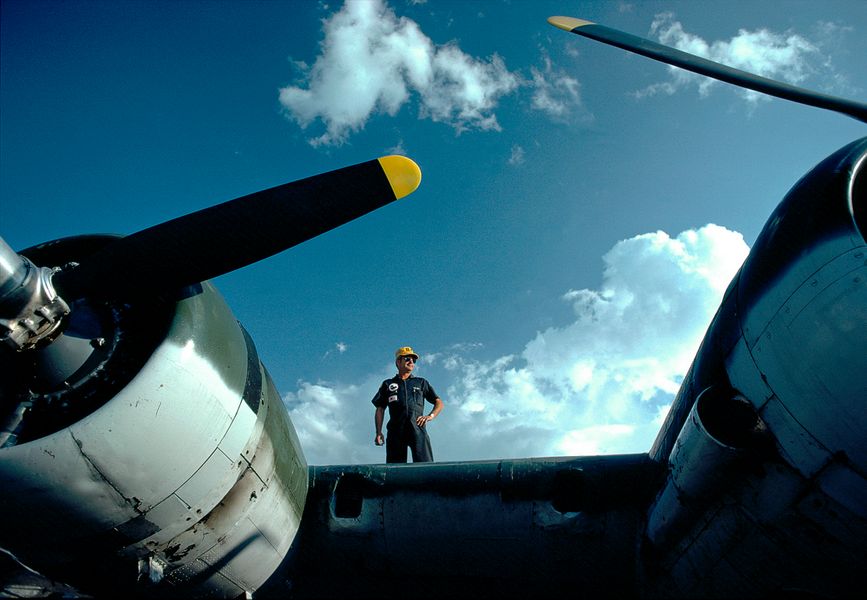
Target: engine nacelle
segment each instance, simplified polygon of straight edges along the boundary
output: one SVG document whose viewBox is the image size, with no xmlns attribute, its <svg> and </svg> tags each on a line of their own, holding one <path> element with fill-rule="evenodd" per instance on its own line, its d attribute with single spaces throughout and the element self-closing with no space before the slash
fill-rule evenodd
<svg viewBox="0 0 867 600">
<path fill-rule="evenodd" d="M 84 315 L 61 334 L 69 340 L 47 346 L 55 354 L 70 346 L 64 360 L 37 352 L 34 368 L 42 371 L 38 382 L 14 382 L 14 373 L 5 375 L 3 409 L 7 413 L 5 446 L 0 449 L 0 516 L 0 545 L 30 566 L 90 590 L 108 589 L 137 580 L 153 594 L 193 593 L 230 598 L 257 589 L 284 559 L 299 527 L 307 493 L 308 473 L 300 443 L 270 377 L 261 365 L 252 342 L 215 289 L 206 283 L 184 291 L 182 299 L 152 299 L 143 306 L 73 305 L 73 314 Z M 68 254 L 62 242 L 33 250 L 38 265 L 50 253 L 53 264 L 63 264 L 56 256 Z M 74 239 L 67 243 L 72 252 L 95 241 Z"/>
<path fill-rule="evenodd" d="M 730 390 L 709 387 L 699 395 L 677 440 L 668 462 L 669 476 L 648 517 L 646 535 L 655 546 L 662 546 L 669 540 L 677 540 L 699 517 L 702 511 L 722 492 L 733 477 L 740 463 L 749 458 L 755 437 L 759 436 L 763 425 L 759 420 L 753 408 L 746 399 Z"/>
<path fill-rule="evenodd" d="M 867 242 L 867 139 L 861 139 L 833 154 L 798 182 L 774 212 L 728 290 L 651 452 L 651 458 L 669 463 L 669 479 L 649 511 L 648 538 L 658 551 L 649 569 L 661 575 L 658 592 L 670 596 L 742 596 L 791 592 L 833 596 L 863 592 L 867 579 L 862 567 L 867 559 L 863 541 L 867 535 L 867 377 Z M 704 458 L 709 436 L 697 435 L 693 415 L 702 411 L 700 392 L 712 386 L 741 395 L 756 413 L 761 432 L 749 455 L 741 458 L 736 474 L 729 467 L 733 449 L 717 448 Z M 693 462 L 682 458 L 698 457 L 706 463 L 699 479 L 688 477 Z M 704 493 L 688 493 L 690 483 Z"/>
</svg>

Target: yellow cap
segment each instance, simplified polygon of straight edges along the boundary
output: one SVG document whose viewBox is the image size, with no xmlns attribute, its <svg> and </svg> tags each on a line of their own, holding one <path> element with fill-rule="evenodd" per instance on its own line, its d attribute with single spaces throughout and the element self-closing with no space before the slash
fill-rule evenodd
<svg viewBox="0 0 867 600">
<path fill-rule="evenodd" d="M 405 346 L 407 347 L 402 347 L 396 350 L 395 354 L 395 358 L 397 359 L 404 356 L 412 356 L 416 360 L 420 359 L 419 358 L 418 354 L 415 353 L 411 347 Z"/>
</svg>

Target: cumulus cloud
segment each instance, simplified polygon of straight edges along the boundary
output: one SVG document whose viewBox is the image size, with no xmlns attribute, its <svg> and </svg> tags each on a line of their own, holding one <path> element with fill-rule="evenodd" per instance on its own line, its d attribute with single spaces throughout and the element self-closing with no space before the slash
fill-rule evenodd
<svg viewBox="0 0 867 600">
<path fill-rule="evenodd" d="M 297 390 L 285 395 L 283 399 L 293 424 L 300 438 L 305 456 L 310 464 L 359 464 L 383 462 L 383 453 L 373 448 L 373 406 L 369 402 L 383 377 L 376 381 L 370 379 L 359 385 L 353 385 L 301 382 Z M 359 419 L 360 412 L 367 415 L 369 419 Z"/>
<path fill-rule="evenodd" d="M 464 364 L 462 377 L 449 389 L 449 395 L 460 400 L 459 413 L 466 426 L 502 454 L 510 449 L 497 443 L 504 423 L 517 435 L 528 426 L 546 433 L 533 444 L 532 454 L 550 454 L 638 452 L 647 450 L 658 427 L 658 416 L 672 400 L 727 285 L 748 252 L 742 236 L 712 224 L 696 231 L 685 231 L 673 239 L 663 232 L 641 235 L 618 243 L 604 257 L 603 285 L 599 290 L 570 290 L 562 298 L 573 306 L 574 322 L 541 332 L 524 347 L 523 353 L 484 365 Z"/>
<path fill-rule="evenodd" d="M 447 411 L 435 423 L 434 444 L 437 460 L 465 460 L 558 455 L 581 455 L 647 452 L 729 282 L 749 251 L 741 235 L 718 226 L 710 225 L 672 237 L 663 232 L 647 233 L 617 243 L 604 257 L 603 284 L 597 289 L 567 290 L 561 297 L 573 307 L 572 321 L 540 332 L 518 352 L 486 361 L 476 359 L 478 346 L 453 346 L 428 356 L 429 365 L 443 369 L 434 385 L 447 402 Z M 305 384 L 285 398 L 311 464 L 383 461 L 383 452 L 372 447 L 372 409 L 367 403 L 381 380 L 392 374 L 385 371 L 359 386 Z M 370 418 L 358 418 L 360 401 Z"/>
<path fill-rule="evenodd" d="M 288 116 L 305 129 L 318 119 L 325 125 L 325 133 L 310 140 L 313 145 L 342 144 L 350 134 L 363 128 L 370 116 L 378 112 L 394 116 L 414 93 L 418 98 L 420 117 L 449 124 L 459 132 L 470 129 L 496 130 L 500 128 L 494 110 L 500 97 L 513 91 L 519 84 L 519 77 L 507 70 L 502 58 L 495 54 L 485 61 L 467 55 L 453 43 L 437 46 L 425 35 L 413 20 L 399 17 L 380 0 L 349 1 L 324 23 L 325 38 L 321 45 L 321 54 L 306 72 L 307 87 L 288 86 L 281 89 L 279 99 Z"/>
<path fill-rule="evenodd" d="M 797 84 L 803 81 L 812 71 L 814 62 L 821 59 L 818 47 L 802 36 L 790 32 L 778 33 L 765 29 L 750 31 L 742 29 L 730 40 L 709 42 L 684 30 L 683 25 L 670 13 L 663 13 L 656 16 L 651 26 L 651 34 L 664 44 L 732 67 L 770 78 Z M 686 86 L 695 85 L 703 97 L 719 82 L 673 67 L 669 67 L 671 77 L 669 81 L 652 85 L 636 93 L 638 97 L 662 93 L 671 94 Z M 766 96 L 749 90 L 742 90 L 743 97 L 753 102 Z"/>
<path fill-rule="evenodd" d="M 502 57 L 495 53 L 485 59 L 469 56 L 454 42 L 436 45 L 412 19 L 397 16 L 382 0 L 348 0 L 340 10 L 324 21 L 324 36 L 319 55 L 312 66 L 302 61 L 292 61 L 293 67 L 303 75 L 301 83 L 280 88 L 279 99 L 285 115 L 305 129 L 319 122 L 326 130 L 308 141 L 314 146 L 341 145 L 352 133 L 362 130 L 373 115 L 382 114 L 394 116 L 408 103 L 417 103 L 418 117 L 447 124 L 460 133 L 468 130 L 501 131 L 496 112 L 500 99 L 520 89 L 531 90 L 530 108 L 559 121 L 566 121 L 581 107 L 580 82 L 555 66 L 543 51 L 540 67 L 530 67 L 530 77 L 508 70 Z"/>
<path fill-rule="evenodd" d="M 685 231 L 673 239 L 663 232 L 641 235 L 619 242 L 604 257 L 603 285 L 597 290 L 570 290 L 562 298 L 573 306 L 574 322 L 538 333 L 518 355 L 505 357 L 486 365 L 466 361 L 457 368 L 458 378 L 449 390 L 449 396 L 458 402 L 458 421 L 480 441 L 486 452 L 514 456 L 514 447 L 534 455 L 591 454 L 647 451 L 659 425 L 659 419 L 672 400 L 727 285 L 748 252 L 741 235 L 711 224 L 698 230 Z"/>
</svg>

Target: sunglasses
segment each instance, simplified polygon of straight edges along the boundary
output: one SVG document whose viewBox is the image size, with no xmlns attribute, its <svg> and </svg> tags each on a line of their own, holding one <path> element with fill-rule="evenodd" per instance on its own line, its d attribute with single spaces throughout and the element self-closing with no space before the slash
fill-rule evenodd
<svg viewBox="0 0 867 600">
<path fill-rule="evenodd" d="M 410 356 L 401 357 L 404 362 L 412 362 L 414 363 L 416 359 Z"/>
</svg>

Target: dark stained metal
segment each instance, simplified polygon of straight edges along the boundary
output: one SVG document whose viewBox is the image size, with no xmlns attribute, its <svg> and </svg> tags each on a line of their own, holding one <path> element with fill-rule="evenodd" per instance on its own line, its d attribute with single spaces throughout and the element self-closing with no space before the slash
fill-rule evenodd
<svg viewBox="0 0 867 600">
<path fill-rule="evenodd" d="M 638 544 L 645 509 L 661 473 L 660 465 L 641 454 L 603 457 L 551 458 L 455 463 L 310 467 L 310 486 L 301 529 L 291 552 L 295 556 L 261 592 L 267 596 L 290 584 L 294 597 L 367 597 L 403 597 L 411 588 L 413 596 L 432 597 L 474 596 L 479 597 L 554 594 L 570 588 L 594 597 L 637 596 L 639 567 Z"/>
</svg>

